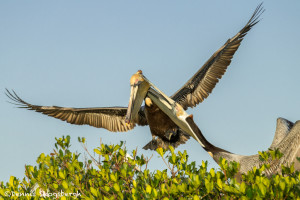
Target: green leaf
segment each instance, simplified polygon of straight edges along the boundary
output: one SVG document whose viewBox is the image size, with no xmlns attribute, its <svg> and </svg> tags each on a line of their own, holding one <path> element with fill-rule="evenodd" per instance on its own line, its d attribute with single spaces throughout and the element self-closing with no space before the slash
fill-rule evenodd
<svg viewBox="0 0 300 200">
<path fill-rule="evenodd" d="M 195 195 L 193 196 L 193 200 L 200 200 L 199 196 Z"/>
<path fill-rule="evenodd" d="M 213 182 L 211 182 L 207 179 L 205 179 L 205 186 L 208 194 L 209 193 L 213 190 Z"/>
<path fill-rule="evenodd" d="M 187 185 L 185 183 L 181 183 L 183 184 L 177 186 L 177 187 L 180 192 L 185 193 L 186 191 Z"/>
<path fill-rule="evenodd" d="M 136 189 L 134 188 L 131 189 L 131 190 L 134 195 L 136 193 Z"/>
<path fill-rule="evenodd" d="M 206 164 L 202 159 L 202 167 L 205 168 L 206 168 Z"/>
<path fill-rule="evenodd" d="M 266 178 L 264 178 L 262 182 L 263 182 L 263 184 L 267 187 L 269 187 L 270 184 L 270 180 Z"/>
<path fill-rule="evenodd" d="M 266 187 L 261 183 L 259 183 L 258 186 L 262 195 L 262 197 L 264 197 L 266 193 Z"/>
<path fill-rule="evenodd" d="M 110 191 L 110 187 L 106 186 L 104 186 L 105 191 L 109 192 Z"/>
<path fill-rule="evenodd" d="M 223 183 L 221 179 L 217 179 L 217 185 L 221 190 L 223 187 Z"/>
<path fill-rule="evenodd" d="M 120 190 L 120 187 L 118 183 L 115 183 L 113 186 L 114 190 L 117 192 L 121 191 Z"/>
<path fill-rule="evenodd" d="M 97 190 L 95 188 L 91 187 L 90 186 L 90 190 L 93 195 L 97 197 L 98 195 Z"/>
<path fill-rule="evenodd" d="M 121 156 L 125 156 L 125 154 L 124 150 L 120 149 L 119 152 Z"/>
<path fill-rule="evenodd" d="M 252 199 L 254 195 L 253 192 L 255 191 L 253 190 L 252 189 L 248 187 L 246 190 L 246 194 L 249 199 Z"/>
<path fill-rule="evenodd" d="M 163 149 L 160 147 L 155 150 L 159 153 L 159 154 L 162 158 L 164 154 L 164 153 Z"/>
<path fill-rule="evenodd" d="M 192 177 L 192 183 L 196 186 L 194 187 L 198 187 L 200 184 L 200 180 L 199 175 L 197 175 L 193 174 Z"/>
<path fill-rule="evenodd" d="M 292 174 L 295 170 L 294 165 L 296 163 L 293 163 L 290 167 L 290 171 Z"/>
<path fill-rule="evenodd" d="M 178 191 L 177 188 L 175 184 L 172 184 L 170 188 L 170 193 L 176 195 Z"/>
<path fill-rule="evenodd" d="M 240 186 L 240 190 L 244 195 L 246 190 L 246 186 L 245 182 L 242 182 Z"/>
<path fill-rule="evenodd" d="M 211 168 L 210 173 L 212 177 L 215 177 L 215 172 L 213 168 Z"/>
<path fill-rule="evenodd" d="M 154 189 L 152 190 L 154 197 L 157 197 L 158 195 L 158 191 L 157 193 L 156 189 Z"/>
<path fill-rule="evenodd" d="M 68 189 L 68 184 L 64 179 L 62 182 L 62 186 L 66 189 Z"/>
<path fill-rule="evenodd" d="M 174 147 L 170 145 L 169 144 L 169 149 L 172 155 L 174 152 Z"/>
<path fill-rule="evenodd" d="M 122 169 L 121 172 L 122 176 L 125 177 L 127 176 L 127 171 L 124 169 Z"/>
<path fill-rule="evenodd" d="M 116 183 L 117 179 L 114 174 L 110 174 L 110 178 L 114 183 L 115 181 Z"/>
<path fill-rule="evenodd" d="M 10 176 L 9 183 L 9 185 L 13 187 L 14 185 L 14 181 L 15 177 L 14 176 Z"/>
<path fill-rule="evenodd" d="M 65 179 L 65 176 L 63 172 L 61 171 L 59 171 L 59 177 L 63 179 Z"/>
<path fill-rule="evenodd" d="M 94 152 L 99 155 L 102 155 L 100 150 L 98 149 L 94 149 Z"/>
<path fill-rule="evenodd" d="M 281 190 L 284 191 L 285 187 L 285 184 L 282 180 L 279 184 Z"/>
<path fill-rule="evenodd" d="M 113 151 L 117 151 L 120 147 L 121 146 L 118 145 L 114 146 Z"/>
<path fill-rule="evenodd" d="M 172 163 L 173 164 L 177 163 L 176 162 L 176 155 L 174 154 L 173 153 L 171 157 Z"/>
<path fill-rule="evenodd" d="M 137 186 L 136 180 L 132 180 L 134 181 L 132 182 L 134 187 L 136 188 Z"/>
<path fill-rule="evenodd" d="M 151 194 L 152 189 L 150 185 L 147 185 L 146 188 L 146 192 L 149 194 Z"/>
</svg>

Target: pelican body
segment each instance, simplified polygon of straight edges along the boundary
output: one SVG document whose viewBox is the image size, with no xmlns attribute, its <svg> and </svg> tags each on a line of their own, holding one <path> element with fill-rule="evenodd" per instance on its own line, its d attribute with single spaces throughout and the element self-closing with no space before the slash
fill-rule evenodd
<svg viewBox="0 0 300 200">
<path fill-rule="evenodd" d="M 144 110 L 146 120 L 147 120 L 153 138 L 143 149 L 149 149 L 154 150 L 159 147 L 167 149 L 169 145 L 176 147 L 180 144 L 184 143 L 191 137 L 177 126 L 173 119 L 169 117 L 166 113 L 162 111 L 160 107 L 154 102 L 152 100 L 156 101 L 156 98 L 152 98 L 153 95 L 160 96 L 164 93 L 158 93 L 150 87 L 156 87 L 143 75 L 141 70 L 140 70 L 131 77 L 130 81 L 131 87 L 131 91 L 127 113 L 125 118 L 125 122 L 129 124 L 132 122 L 136 122 L 136 119 L 140 110 Z M 145 106 L 141 108 L 141 104 L 145 99 Z"/>
</svg>

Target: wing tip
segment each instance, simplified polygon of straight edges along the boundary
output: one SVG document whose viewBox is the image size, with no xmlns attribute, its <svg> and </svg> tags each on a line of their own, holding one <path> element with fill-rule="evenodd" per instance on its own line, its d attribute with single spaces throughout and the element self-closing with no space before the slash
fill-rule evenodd
<svg viewBox="0 0 300 200">
<path fill-rule="evenodd" d="M 31 108 L 31 104 L 30 104 L 26 102 L 18 96 L 14 90 L 11 90 L 11 91 L 6 88 L 5 89 L 5 95 L 12 101 L 6 101 L 11 104 L 19 106 L 17 107 L 20 108 L 27 108 L 27 109 Z"/>
<path fill-rule="evenodd" d="M 16 95 L 15 94 L 14 90 L 10 91 L 6 88 L 4 89 L 6 90 L 5 94 L 9 99 L 17 103 L 21 103 L 18 99 Z M 10 103 L 12 103 L 11 101 Z"/>
<path fill-rule="evenodd" d="M 253 14 L 247 24 L 250 27 L 254 26 L 256 24 L 261 20 L 260 17 L 265 11 L 264 7 L 263 6 L 263 2 L 261 2 L 256 8 Z"/>
</svg>

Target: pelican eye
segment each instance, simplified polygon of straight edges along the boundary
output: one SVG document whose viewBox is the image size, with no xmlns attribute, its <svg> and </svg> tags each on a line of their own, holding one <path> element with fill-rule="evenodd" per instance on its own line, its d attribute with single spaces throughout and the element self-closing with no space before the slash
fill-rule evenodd
<svg viewBox="0 0 300 200">
<path fill-rule="evenodd" d="M 133 84 L 134 87 L 139 86 L 142 82 L 143 81 L 139 81 Z"/>
</svg>

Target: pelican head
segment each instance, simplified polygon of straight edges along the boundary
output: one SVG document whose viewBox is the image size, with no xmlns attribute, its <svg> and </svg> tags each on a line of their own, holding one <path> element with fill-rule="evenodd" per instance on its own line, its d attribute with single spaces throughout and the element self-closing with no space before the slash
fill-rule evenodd
<svg viewBox="0 0 300 200">
<path fill-rule="evenodd" d="M 145 80 L 141 70 L 138 70 L 137 73 L 136 73 L 131 77 L 130 82 L 131 91 L 130 96 L 129 103 L 125 120 L 126 123 L 130 123 L 131 121 L 135 119 L 136 115 L 137 115 L 142 103 L 146 96 L 149 88 L 150 88 L 150 84 Z"/>
</svg>

